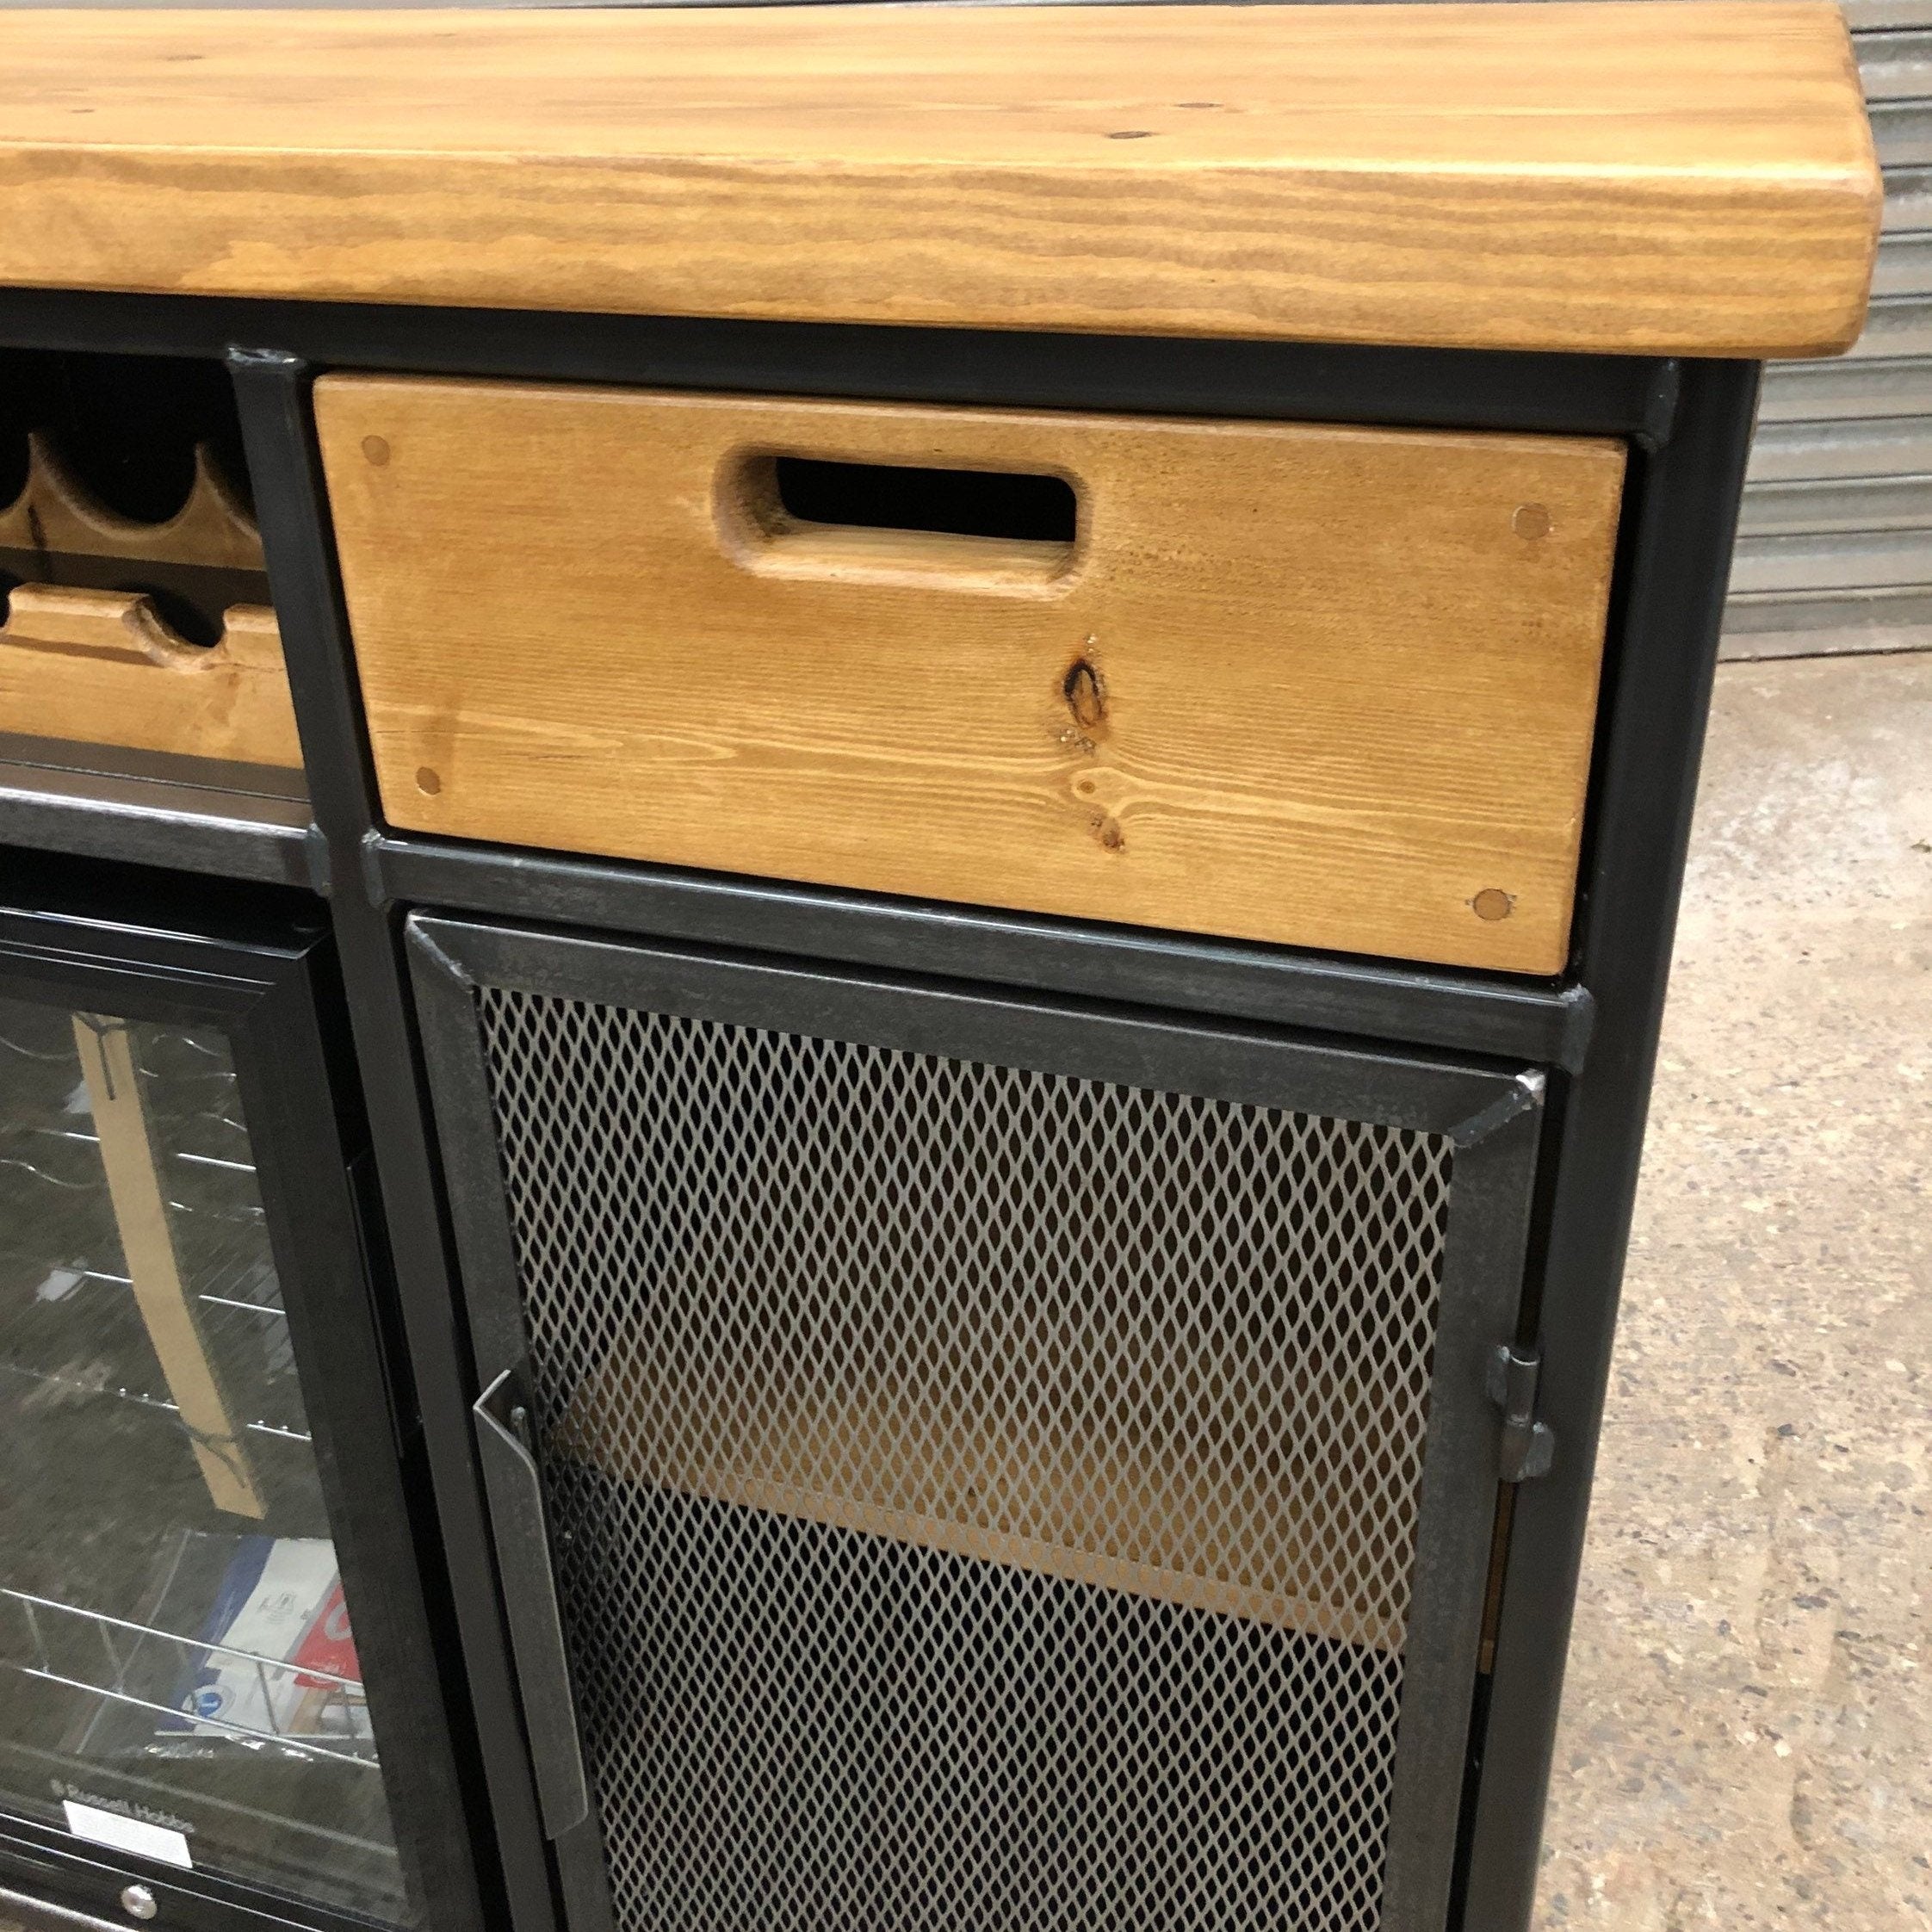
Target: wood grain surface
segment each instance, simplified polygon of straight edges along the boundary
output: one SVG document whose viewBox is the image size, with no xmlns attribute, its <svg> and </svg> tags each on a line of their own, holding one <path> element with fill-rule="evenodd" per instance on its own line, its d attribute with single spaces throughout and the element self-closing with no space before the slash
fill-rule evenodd
<svg viewBox="0 0 1932 1932">
<path fill-rule="evenodd" d="M 195 446 L 194 485 L 180 511 L 164 521 L 146 523 L 121 515 L 99 502 L 71 473 L 49 438 L 37 432 L 30 434 L 28 474 L 17 498 L 0 510 L 0 547 L 57 554 L 111 558 L 259 572 L 265 568 L 259 534 L 249 509 L 223 474 L 208 445 Z"/>
<path fill-rule="evenodd" d="M 0 11 L 0 282 L 43 286 L 678 314 L 1675 354 L 1813 355 L 1843 348 L 1860 331 L 1880 189 L 1848 40 L 1836 9 L 1811 0 L 1637 0 L 1527 6 L 836 8 L 461 12 Z"/>
<path fill-rule="evenodd" d="M 278 628 L 271 610 L 239 604 L 228 610 L 223 635 L 213 647 L 191 646 L 172 631 L 140 594 L 22 585 L 12 589 L 6 623 L 0 627 L 0 731 L 294 769 L 302 765 Z"/>
<path fill-rule="evenodd" d="M 318 420 L 385 810 L 394 825 L 433 833 L 1314 946 L 1539 973 L 1559 970 L 1566 951 L 1624 455 L 1610 441 L 922 408 L 337 375 L 317 384 Z M 1074 543 L 829 528 L 774 515 L 765 480 L 773 455 L 1062 476 L 1080 499 Z"/>
</svg>

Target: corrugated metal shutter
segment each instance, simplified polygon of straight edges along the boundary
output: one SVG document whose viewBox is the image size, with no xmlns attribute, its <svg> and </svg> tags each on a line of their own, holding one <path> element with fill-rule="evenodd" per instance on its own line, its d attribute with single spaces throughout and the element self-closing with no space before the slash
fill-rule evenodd
<svg viewBox="0 0 1932 1932">
<path fill-rule="evenodd" d="M 1886 184 L 1886 220 L 1868 327 L 1844 361 L 1778 365 L 1768 370 L 1731 586 L 1725 649 L 1729 657 L 1932 647 L 1932 0 L 1849 0 L 1845 9 L 1852 25 Z"/>
</svg>

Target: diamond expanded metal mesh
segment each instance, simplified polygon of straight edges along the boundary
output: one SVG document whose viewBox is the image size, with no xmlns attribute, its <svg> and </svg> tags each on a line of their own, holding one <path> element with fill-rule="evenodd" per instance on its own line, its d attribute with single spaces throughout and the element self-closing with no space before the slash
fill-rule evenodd
<svg viewBox="0 0 1932 1932">
<path fill-rule="evenodd" d="M 1416 1510 L 1451 1178 L 1446 1137 L 1164 1092 L 486 988 L 478 994 L 524 1297 L 560 1595 L 619 1923 L 627 1930 L 984 1929 L 1365 1931 L 1379 1922 Z"/>
</svg>

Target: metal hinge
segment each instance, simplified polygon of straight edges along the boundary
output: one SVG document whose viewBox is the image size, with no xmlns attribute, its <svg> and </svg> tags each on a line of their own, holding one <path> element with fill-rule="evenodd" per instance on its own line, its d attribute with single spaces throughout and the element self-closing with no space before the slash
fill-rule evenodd
<svg viewBox="0 0 1932 1932">
<path fill-rule="evenodd" d="M 1518 1483 L 1546 1475 L 1553 1460 L 1556 1437 L 1549 1426 L 1537 1418 L 1535 1409 L 1542 1360 L 1539 1345 L 1523 1348 L 1509 1343 L 1497 1346 L 1489 1368 L 1488 1393 L 1502 1415 L 1500 1475 L 1504 1483 Z"/>
</svg>

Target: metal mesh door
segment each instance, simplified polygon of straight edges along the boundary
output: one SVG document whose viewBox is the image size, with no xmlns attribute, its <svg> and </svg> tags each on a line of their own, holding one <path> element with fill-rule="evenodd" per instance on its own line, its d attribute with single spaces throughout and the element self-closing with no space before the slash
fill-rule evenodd
<svg viewBox="0 0 1932 1932">
<path fill-rule="evenodd" d="M 1446 1136 L 489 987 L 476 993 L 529 1339 L 560 1594 L 619 1924 L 628 1932 L 1013 1928 L 1365 1930 L 1378 1923 L 1417 1505 L 1451 1175 Z"/>
</svg>

